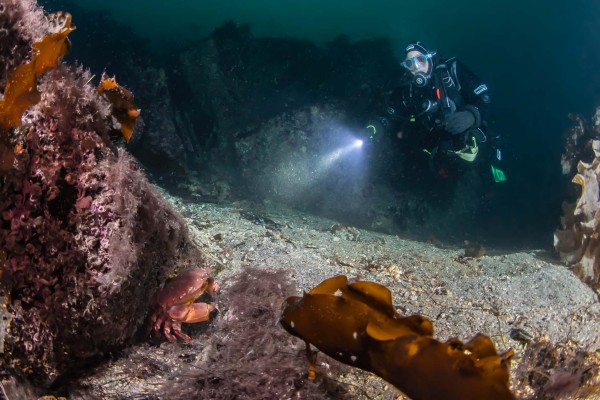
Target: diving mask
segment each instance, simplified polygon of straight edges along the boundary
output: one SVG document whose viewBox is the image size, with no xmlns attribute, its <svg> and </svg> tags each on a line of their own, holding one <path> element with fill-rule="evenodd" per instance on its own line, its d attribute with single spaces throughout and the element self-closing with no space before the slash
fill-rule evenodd
<svg viewBox="0 0 600 400">
<path fill-rule="evenodd" d="M 405 59 L 401 64 L 403 67 L 412 72 L 416 72 L 420 70 L 427 65 L 427 60 L 431 58 L 431 54 L 418 54 L 418 55 Z"/>
</svg>

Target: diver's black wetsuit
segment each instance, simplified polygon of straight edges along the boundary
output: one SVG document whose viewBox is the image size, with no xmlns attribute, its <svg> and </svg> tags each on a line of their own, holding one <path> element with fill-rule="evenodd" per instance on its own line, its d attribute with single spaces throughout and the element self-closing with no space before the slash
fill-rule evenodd
<svg viewBox="0 0 600 400">
<path fill-rule="evenodd" d="M 482 158 L 479 149 L 479 144 L 488 142 L 487 127 L 485 119 L 490 101 L 489 90 L 485 84 L 456 58 L 444 60 L 436 60 L 431 76 L 425 85 L 420 87 L 415 82 L 411 73 L 407 72 L 403 80 L 388 96 L 386 100 L 388 119 L 395 131 L 405 132 L 406 137 L 424 152 L 429 154 L 437 174 L 444 175 L 450 169 L 460 168 Z M 472 113 L 475 118 L 472 124 L 463 131 L 457 131 L 456 126 L 450 130 L 447 122 L 465 111 Z M 488 143 L 484 146 L 489 147 L 492 143 Z M 464 152 L 471 155 L 465 157 Z M 493 149 L 488 148 L 486 153 Z"/>
</svg>

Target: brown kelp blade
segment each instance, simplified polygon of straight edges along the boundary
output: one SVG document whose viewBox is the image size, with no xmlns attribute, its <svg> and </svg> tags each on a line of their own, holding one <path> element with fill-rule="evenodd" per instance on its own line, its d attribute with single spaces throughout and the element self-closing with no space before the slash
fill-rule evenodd
<svg viewBox="0 0 600 400">
<path fill-rule="evenodd" d="M 280 322 L 287 331 L 313 345 L 326 354 L 344 363 L 375 373 L 415 400 L 453 399 L 492 400 L 510 400 L 514 398 L 508 387 L 509 376 L 508 367 L 512 352 L 499 356 L 492 342 L 487 336 L 479 335 L 465 344 L 455 338 L 445 343 L 433 339 L 433 325 L 427 318 L 417 315 L 402 317 L 394 309 L 389 290 L 382 285 L 372 282 L 349 282 L 345 276 L 337 276 L 326 280 L 301 297 L 291 297 L 286 300 Z"/>
</svg>

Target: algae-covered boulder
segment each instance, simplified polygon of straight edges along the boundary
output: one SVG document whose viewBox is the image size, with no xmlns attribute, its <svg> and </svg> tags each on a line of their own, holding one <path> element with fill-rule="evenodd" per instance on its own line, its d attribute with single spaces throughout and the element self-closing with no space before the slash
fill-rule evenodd
<svg viewBox="0 0 600 400">
<path fill-rule="evenodd" d="M 0 71 L 3 99 L 0 103 L 0 115 L 16 114 L 16 106 L 27 105 L 25 113 L 0 131 L 1 145 L 10 162 L 0 177 L 0 271 L 9 321 L 3 322 L 0 349 L 0 371 L 26 376 L 39 385 L 48 385 L 59 376 L 113 349 L 122 347 L 131 340 L 146 315 L 149 297 L 182 255 L 192 255 L 192 261 L 202 263 L 201 256 L 192 254 L 184 221 L 149 183 L 132 157 L 111 142 L 109 132 L 113 122 L 110 103 L 91 86 L 89 73 L 49 58 L 45 45 L 39 45 L 40 41 L 54 34 L 50 25 L 56 18 L 46 17 L 33 0 L 9 0 L 0 6 L 1 58 L 5 63 Z M 26 79 L 31 79 L 29 96 L 19 91 Z M 27 75 L 14 72 L 22 65 L 34 73 Z M 54 37 L 50 43 L 68 47 L 68 41 L 59 42 Z M 63 14 L 63 21 L 70 21 L 69 14 Z"/>
<path fill-rule="evenodd" d="M 582 155 L 593 153 L 593 159 L 589 162 L 579 161 L 577 165 L 577 173 L 571 181 L 581 187 L 581 193 L 575 204 L 567 203 L 563 204 L 563 216 L 561 220 L 562 229 L 556 231 L 554 237 L 554 246 L 562 260 L 572 267 L 574 272 L 594 289 L 600 289 L 600 194 L 600 140 L 588 140 L 596 136 L 589 132 L 597 132 L 600 121 L 595 117 L 594 128 L 588 127 L 582 119 L 578 118 L 578 124 L 569 138 L 566 154 L 573 154 L 572 149 L 576 143 L 579 143 L 577 154 Z M 573 158 L 563 156 L 563 167 L 565 158 Z M 575 142 L 573 138 L 581 138 Z"/>
</svg>

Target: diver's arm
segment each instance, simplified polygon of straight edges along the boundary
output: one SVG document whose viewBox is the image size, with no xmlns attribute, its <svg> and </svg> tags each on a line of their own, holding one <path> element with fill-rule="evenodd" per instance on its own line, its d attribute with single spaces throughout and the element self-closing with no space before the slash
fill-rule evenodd
<svg viewBox="0 0 600 400">
<path fill-rule="evenodd" d="M 414 121 L 415 116 L 422 113 L 422 109 L 419 105 L 415 104 L 415 100 L 412 93 L 413 87 L 408 81 L 397 87 L 386 96 L 386 113 L 389 118 L 397 120 Z"/>
<path fill-rule="evenodd" d="M 398 131 L 400 127 L 408 123 L 408 121 L 415 121 L 411 116 L 415 113 L 410 110 L 409 103 L 406 102 L 407 91 L 409 90 L 409 85 L 402 85 L 385 94 L 385 108 L 371 118 L 365 125 L 365 134 L 372 140 L 379 140 L 382 136 Z"/>
</svg>

